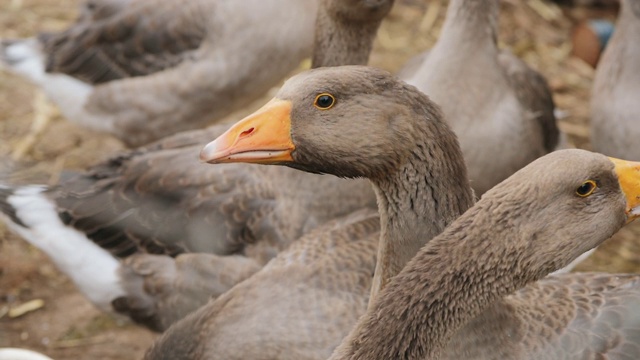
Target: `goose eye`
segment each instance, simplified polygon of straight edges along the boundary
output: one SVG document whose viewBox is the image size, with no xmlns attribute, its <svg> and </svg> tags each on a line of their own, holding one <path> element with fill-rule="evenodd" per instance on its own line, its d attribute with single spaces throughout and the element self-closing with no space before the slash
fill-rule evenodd
<svg viewBox="0 0 640 360">
<path fill-rule="evenodd" d="M 327 93 L 323 93 L 318 95 L 315 99 L 314 106 L 320 109 L 325 110 L 330 109 L 335 103 L 335 99 L 333 95 Z"/>
<path fill-rule="evenodd" d="M 597 186 L 596 182 L 592 180 L 587 180 L 576 189 L 576 194 L 581 197 L 586 197 L 592 194 L 595 190 Z"/>
</svg>

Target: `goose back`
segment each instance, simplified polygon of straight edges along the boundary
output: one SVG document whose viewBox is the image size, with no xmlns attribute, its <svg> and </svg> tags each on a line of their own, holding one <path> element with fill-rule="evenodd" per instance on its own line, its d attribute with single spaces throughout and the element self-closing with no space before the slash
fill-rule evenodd
<svg viewBox="0 0 640 360">
<path fill-rule="evenodd" d="M 193 0 L 178 2 L 163 0 L 133 1 L 117 2 L 104 11 L 97 10 L 82 17 L 68 29 L 60 33 L 43 35 L 39 38 L 3 41 L 0 50 L 2 63 L 10 70 L 26 77 L 40 87 L 70 121 L 97 130 L 113 134 L 129 146 L 139 146 L 182 131 L 206 126 L 247 105 L 275 85 L 311 52 L 313 41 L 313 28 L 319 0 L 271 0 L 267 1 Z"/>
<path fill-rule="evenodd" d="M 130 77 L 148 75 L 174 66 L 193 57 L 207 35 L 207 19 L 205 14 L 216 14 L 215 1 L 195 0 L 181 3 L 153 0 L 151 1 L 132 1 L 127 5 L 107 4 L 60 33 L 44 34 L 40 38 L 47 57 L 46 71 L 67 74 L 88 83 L 97 84 Z"/>
</svg>

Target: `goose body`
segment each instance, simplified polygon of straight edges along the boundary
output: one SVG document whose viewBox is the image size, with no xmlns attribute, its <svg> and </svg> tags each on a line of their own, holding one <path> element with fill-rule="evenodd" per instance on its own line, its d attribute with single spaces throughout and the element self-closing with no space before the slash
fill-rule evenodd
<svg viewBox="0 0 640 360">
<path fill-rule="evenodd" d="M 637 331 L 640 321 L 634 314 L 640 304 L 638 275 L 564 274 L 537 281 L 574 261 L 580 255 L 600 244 L 640 213 L 640 164 L 617 160 L 583 150 L 560 150 L 534 161 L 485 194 L 475 206 L 466 178 L 460 148 L 436 106 L 422 93 L 379 70 L 360 66 L 313 70 L 290 79 L 268 105 L 238 123 L 202 150 L 200 158 L 211 163 L 244 162 L 287 165 L 307 171 L 370 179 L 378 197 L 381 225 L 376 270 L 368 309 L 330 359 L 536 359 L 633 358 L 639 355 Z M 176 343 L 186 344 L 184 349 L 209 349 L 225 331 L 225 327 L 210 327 L 218 319 L 224 319 L 227 313 L 209 314 L 203 309 L 220 307 L 219 299 L 179 322 L 158 341 L 147 357 L 169 352 Z M 247 347 L 259 347 L 260 339 L 244 338 Z M 313 322 L 306 327 L 322 328 L 324 324 Z M 260 309 L 247 308 L 246 317 Z M 316 94 L 331 97 L 320 102 Z M 197 326 L 197 337 L 188 331 Z"/>
<path fill-rule="evenodd" d="M 318 6 L 316 0 L 272 0 L 268 1 L 192 0 L 181 2 L 162 0 L 90 1 L 78 21 L 62 32 L 21 40 L 4 40 L 0 49 L 0 66 L 26 77 L 42 89 L 57 105 L 69 120 L 96 130 L 111 133 L 130 146 L 138 146 L 183 130 L 201 128 L 253 101 L 275 85 L 304 58 L 310 55 L 313 42 L 313 28 Z"/>
<path fill-rule="evenodd" d="M 621 1 L 621 7 L 616 30 L 603 55 L 597 68 L 593 86 L 591 102 L 591 142 L 594 150 L 610 156 L 640 160 L 640 148 L 636 141 L 638 133 L 636 126 L 637 115 L 640 109 L 636 96 L 640 90 L 640 46 L 636 40 L 640 34 L 640 6 L 636 0 Z"/>
<path fill-rule="evenodd" d="M 145 355 L 147 359 L 315 359 L 327 359 L 366 308 L 375 264 L 375 257 L 379 235 L 379 220 L 376 210 L 360 211 L 325 224 L 305 235 L 281 253 L 258 272 L 248 279 L 171 326 L 163 335 L 162 339 Z"/>
<path fill-rule="evenodd" d="M 11 228 L 32 244 L 46 252 L 88 298 L 105 310 L 116 310 L 156 330 L 161 330 L 206 302 L 211 296 L 215 298 L 252 274 L 303 234 L 330 220 L 363 208 L 375 208 L 375 196 L 366 181 L 352 181 L 330 177 L 319 177 L 289 169 L 235 164 L 222 167 L 203 166 L 196 156 L 206 142 L 222 133 L 228 127 L 217 125 L 206 129 L 180 133 L 144 147 L 120 154 L 50 188 L 30 186 L 0 189 L 0 215 Z M 319 11 L 313 66 L 366 61 L 378 26 L 394 1 L 370 2 L 323 1 Z M 25 215 L 25 202 L 46 210 L 30 216 Z M 61 234 L 73 234 L 74 246 L 66 245 Z M 84 267 L 75 266 L 71 258 L 83 259 Z M 91 263 L 104 264 L 104 269 L 98 270 Z M 66 250 L 75 249 L 71 256 Z"/>
<path fill-rule="evenodd" d="M 380 227 L 380 221 L 375 211 L 359 211 L 313 231 L 295 242 L 257 273 L 170 327 L 145 355 L 147 359 L 314 359 L 326 359 L 366 309 L 371 294 L 378 292 L 422 244 L 379 244 L 380 234 L 389 230 Z M 407 114 L 424 116 L 425 120 L 415 126 L 413 134 L 438 138 L 442 142 L 424 145 L 437 158 L 430 161 L 415 158 L 401 150 L 395 156 L 413 159 L 396 171 L 397 176 L 417 180 L 404 184 L 413 190 L 424 184 L 421 177 L 426 176 L 432 189 L 417 191 L 414 205 L 427 219 L 423 228 L 416 231 L 428 238 L 435 235 L 473 203 L 473 193 L 466 180 L 466 171 L 453 133 L 445 125 L 427 132 L 428 119 L 441 116 L 437 108 L 426 101 L 426 97 L 415 90 L 397 99 L 394 94 L 405 94 L 408 90 L 382 71 L 368 68 L 334 67 L 305 73 L 288 80 L 275 99 L 254 114 L 244 119 L 218 138 L 220 144 L 237 144 L 235 151 L 242 152 L 243 141 L 236 141 L 236 137 L 254 127 L 252 145 L 260 144 L 277 156 L 278 148 L 263 142 L 264 137 L 277 140 L 286 135 L 277 125 L 287 122 L 285 114 L 290 114 L 297 127 L 291 130 L 302 143 L 296 154 L 304 158 L 314 156 L 314 152 L 302 146 L 311 134 L 322 134 L 317 140 L 318 151 L 331 152 L 340 161 L 359 163 L 366 154 L 355 157 L 345 151 L 355 146 L 362 150 L 389 149 L 408 132 L 404 119 Z M 337 141 L 312 117 L 313 100 L 317 93 L 322 91 L 332 93 L 341 92 L 345 100 L 337 105 L 343 109 L 337 116 L 324 119 L 330 123 L 342 118 L 331 134 L 347 134 Z M 399 113 L 397 138 L 391 139 L 376 134 L 384 134 L 385 122 Z M 365 126 L 362 119 L 367 119 L 368 142 L 363 142 L 354 137 Z M 331 172 L 319 167 L 304 167 L 307 171 L 335 173 L 348 166 L 336 167 Z M 239 162 L 261 161 L 248 153 Z M 210 148 L 209 144 L 200 156 L 207 161 Z M 346 172 L 339 175 L 353 177 L 354 173 Z M 385 187 L 383 183 L 373 182 L 375 187 Z M 228 161 L 220 153 L 221 162 Z"/>
<path fill-rule="evenodd" d="M 402 78 L 432 98 L 442 109 L 450 125 L 460 140 L 472 187 L 479 196 L 533 160 L 553 150 L 558 143 L 559 133 L 553 112 L 554 105 L 551 93 L 544 78 L 511 53 L 499 50 L 497 44 L 498 0 L 453 0 L 449 5 L 446 20 L 439 39 L 429 52 L 421 55 L 408 64 L 408 68 L 398 73 Z"/>
<path fill-rule="evenodd" d="M 549 276 L 527 286 L 498 302 L 466 325 L 447 345 L 443 359 L 503 359 L 507 358 L 522 359 L 583 359 L 606 354 L 608 359 L 631 359 L 639 354 L 638 339 L 634 333 L 638 326 L 638 320 L 633 314 L 638 305 L 637 295 L 640 290 L 640 277 L 634 274 L 575 273 Z"/>
<path fill-rule="evenodd" d="M 256 271 L 301 235 L 333 218 L 364 207 L 375 208 L 375 196 L 366 182 L 316 176 L 284 168 L 270 168 L 237 164 L 224 167 L 203 166 L 197 159 L 197 153 L 206 140 L 191 142 L 194 138 L 182 134 L 158 144 L 142 153 L 133 151 L 96 166 L 86 173 L 78 174 L 50 189 L 40 186 L 29 186 L 0 189 L 0 217 L 20 236 L 45 252 L 63 272 L 71 278 L 82 293 L 104 310 L 113 311 L 112 301 L 118 299 L 116 309 L 159 331 L 209 299 L 219 295 Z M 210 139 L 222 130 L 197 133 Z M 156 298 L 158 303 L 149 302 L 148 296 Z M 172 164 L 170 168 L 155 164 Z"/>
</svg>

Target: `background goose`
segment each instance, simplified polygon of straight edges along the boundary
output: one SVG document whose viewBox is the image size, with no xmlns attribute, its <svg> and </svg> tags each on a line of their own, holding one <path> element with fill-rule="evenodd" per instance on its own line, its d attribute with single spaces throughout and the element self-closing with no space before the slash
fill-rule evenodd
<svg viewBox="0 0 640 360">
<path fill-rule="evenodd" d="M 407 68 L 400 71 L 399 76 L 431 97 L 442 109 L 447 119 L 460 140 L 472 187 L 480 195 L 531 161 L 553 150 L 558 143 L 559 133 L 556 123 L 552 96 L 544 78 L 511 53 L 499 50 L 497 44 L 498 0 L 452 0 L 449 5 L 446 20 L 438 40 L 430 51 L 417 57 L 407 64 Z"/>
<path fill-rule="evenodd" d="M 637 142 L 637 118 L 640 111 L 637 95 L 640 90 L 640 45 L 637 40 L 640 35 L 640 2 L 631 0 L 622 0 L 619 17 L 614 34 L 608 45 L 598 66 L 594 80 L 591 103 L 591 134 L 592 146 L 594 150 L 611 156 L 640 160 L 640 146 Z"/>
<path fill-rule="evenodd" d="M 381 309 L 375 299 L 365 335 L 353 335 L 352 340 L 358 358 L 422 358 L 432 347 L 448 358 L 545 358 L 562 358 L 596 353 L 614 356 L 636 342 L 629 331 L 640 325 L 634 318 L 613 324 L 609 312 L 629 312 L 639 305 L 637 276 L 565 275 L 528 287 L 504 304 L 487 302 L 482 309 L 458 307 L 477 293 L 497 296 L 486 291 L 497 288 L 507 294 L 564 266 L 609 237 L 625 223 L 626 214 L 634 218 L 640 204 L 637 199 L 640 164 L 612 161 L 600 155 L 577 150 L 550 155 L 530 165 L 487 194 L 485 200 L 463 216 L 434 249 L 429 244 L 419 253 L 430 259 L 427 266 L 411 260 L 412 272 L 403 276 L 408 283 L 394 289 L 401 292 L 403 307 L 396 308 L 392 292 L 385 291 L 383 275 L 382 289 L 386 307 Z M 371 179 L 378 196 L 382 224 L 376 273 L 385 268 L 391 271 L 414 254 L 421 245 L 440 232 L 452 217 L 468 208 L 473 200 L 467 183 L 460 150 L 454 136 L 426 96 L 379 70 L 357 67 L 314 70 L 290 79 L 274 100 L 252 116 L 247 117 L 202 150 L 201 159 L 211 162 L 247 162 L 285 164 L 307 171 Z M 247 296 L 248 289 L 260 288 L 255 276 L 173 326 L 147 354 L 149 359 L 178 358 L 187 354 L 198 359 L 235 354 L 241 358 L 251 349 L 274 347 L 293 354 L 303 341 L 294 342 L 299 331 L 293 326 L 280 331 L 268 344 L 260 345 L 260 336 L 250 332 L 238 341 L 223 341 L 236 332 L 227 326 L 228 318 L 247 317 L 245 328 L 260 333 L 260 304 L 275 302 L 288 310 L 279 315 L 283 325 L 293 323 L 288 292 L 279 300 L 260 301 L 259 292 Z M 609 331 L 622 333 L 621 344 L 593 344 L 589 339 L 602 337 Z M 335 325 L 329 320 L 327 325 L 311 311 L 305 311 L 306 326 L 316 329 Z M 503 271 L 516 278 L 516 285 L 502 280 L 496 285 L 474 280 L 499 278 Z M 557 258 L 545 259 L 544 268 L 529 269 L 541 254 L 557 254 Z M 471 313 L 461 321 L 446 316 L 467 310 Z M 463 328 L 449 348 L 444 346 L 458 328 Z M 539 301 L 550 296 L 564 299 L 558 304 Z M 536 241 L 552 249 L 526 247 Z M 317 278 L 320 283 L 331 283 L 321 271 Z M 286 250 L 274 262 L 291 259 Z M 580 343 L 574 348 L 562 347 L 571 340 Z M 585 301 L 593 311 L 577 310 Z M 269 321 L 268 329 L 277 328 L 280 322 Z M 386 331 L 386 324 L 391 322 L 399 328 Z M 549 175 L 541 178 L 532 176 L 543 171 Z M 364 142 L 356 134 L 368 133 Z M 626 196 L 626 200 L 618 184 L 618 175 Z M 267 275 L 270 264 L 258 274 Z M 485 325 L 499 322 L 494 330 Z M 416 335 L 423 341 L 414 346 Z M 369 327 L 377 331 L 373 340 Z M 568 219 L 584 220 L 566 224 Z M 596 288 L 604 294 L 592 295 Z M 431 326 L 437 329 L 431 339 Z M 534 225 L 525 221 L 536 218 Z M 401 330 L 407 321 L 410 328 Z M 429 279 L 433 267 L 434 279 Z"/>
<path fill-rule="evenodd" d="M 208 129 L 182 133 L 137 150 L 117 156 L 50 189 L 32 186 L 0 189 L 0 207 L 11 229 L 48 254 L 62 271 L 69 275 L 84 294 L 101 308 L 110 310 L 112 299 L 117 310 L 154 329 L 161 330 L 213 296 L 217 296 L 256 271 L 301 235 L 331 219 L 364 207 L 375 208 L 375 196 L 366 182 L 314 176 L 289 169 L 239 165 L 210 168 L 198 162 L 197 153 L 205 142 L 221 134 L 226 127 L 214 126 Z M 353 54 L 369 53 L 375 32 L 394 2 L 326 1 L 318 23 L 317 49 L 331 47 L 321 57 L 316 50 L 313 66 L 365 60 L 367 56 Z M 177 259 L 155 256 L 136 256 L 128 259 L 124 268 L 119 260 L 139 252 L 174 256 L 186 252 L 211 253 L 215 255 L 193 254 Z M 351 39 L 336 47 L 337 39 Z M 324 41 L 325 37 L 336 39 L 333 43 Z"/>
<path fill-rule="evenodd" d="M 313 25 L 317 10 L 317 0 L 275 0 L 263 1 L 193 0 L 178 2 L 163 0 L 97 1 L 81 18 L 65 31 L 22 40 L 4 40 L 0 49 L 0 66 L 28 78 L 42 89 L 58 106 L 66 118 L 76 123 L 113 134 L 130 146 L 138 146 L 182 130 L 203 127 L 256 99 L 273 86 L 310 54 L 313 40 Z"/>
</svg>

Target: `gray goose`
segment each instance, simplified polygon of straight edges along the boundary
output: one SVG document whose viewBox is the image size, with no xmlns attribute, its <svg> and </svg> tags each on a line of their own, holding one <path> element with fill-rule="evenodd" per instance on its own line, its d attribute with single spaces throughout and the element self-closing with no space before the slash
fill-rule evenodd
<svg viewBox="0 0 640 360">
<path fill-rule="evenodd" d="M 636 316 L 640 303 L 640 279 L 639 275 L 584 273 L 544 277 L 551 272 L 568 264 L 581 254 L 601 244 L 628 222 L 640 215 L 640 164 L 610 158 L 583 150 L 562 150 L 538 159 L 486 193 L 475 205 L 423 248 L 385 289 L 330 359 L 360 359 L 383 358 L 414 359 L 634 359 L 640 357 L 640 319 Z"/>
<path fill-rule="evenodd" d="M 424 220 L 424 226 L 410 230 L 419 232 L 420 241 L 413 243 L 384 241 L 378 250 L 380 235 L 379 219 L 375 211 L 359 211 L 317 229 L 296 241 L 256 274 L 171 326 L 147 353 L 146 359 L 326 359 L 364 312 L 371 293 L 375 293 L 390 280 L 428 239 L 436 235 L 473 204 L 473 192 L 469 186 L 461 153 L 454 134 L 443 124 L 439 110 L 414 88 L 393 80 L 385 71 L 362 67 L 336 67 L 303 73 L 287 81 L 274 100 L 230 129 L 202 152 L 203 161 L 217 158 L 215 147 L 229 145 L 239 152 L 238 156 L 222 157 L 214 161 L 262 162 L 261 155 L 268 161 L 285 161 L 276 145 L 288 143 L 289 130 L 286 117 L 291 114 L 290 131 L 295 142 L 302 141 L 293 155 L 309 159 L 317 152 L 328 153 L 339 162 L 330 170 L 308 166 L 306 162 L 289 163 L 295 168 L 299 163 L 305 170 L 351 177 L 370 177 L 378 194 L 387 193 L 391 184 L 383 179 L 382 174 L 419 180 L 404 183 L 415 198 L 397 205 L 414 207 Z M 375 166 L 352 170 L 354 164 L 378 152 L 394 154 L 393 160 L 384 160 Z M 314 99 L 323 92 L 331 93 L 338 99 L 333 113 L 314 107 Z M 272 159 L 266 158 L 268 151 L 242 153 L 242 147 L 248 144 L 272 151 Z M 425 152 L 411 153 L 397 143 L 420 144 Z M 383 213 L 381 217 L 397 219 L 394 213 Z M 415 116 L 424 121 L 408 122 L 408 116 Z M 335 125 L 329 128 L 320 126 L 323 121 Z M 308 134 L 316 134 L 318 142 L 304 140 L 313 138 Z M 387 227 L 381 231 L 388 233 L 391 229 Z"/>
<path fill-rule="evenodd" d="M 8 187 L 0 188 L 0 217 L 16 232 L 32 244 L 45 252 L 64 273 L 70 276 L 81 292 L 102 309 L 122 312 L 155 330 L 162 330 L 212 297 L 216 297 L 253 273 L 304 233 L 334 218 L 364 207 L 375 208 L 375 197 L 366 181 L 348 181 L 331 177 L 319 177 L 288 169 L 241 165 L 210 167 L 198 163 L 197 153 L 206 142 L 226 131 L 226 126 L 214 126 L 207 129 L 181 133 L 136 150 L 121 154 L 80 174 L 71 177 L 52 189 L 39 186 Z M 341 62 L 366 61 L 370 46 L 379 24 L 393 4 L 393 0 L 375 1 L 323 1 L 318 23 L 317 49 L 330 45 L 335 56 L 319 51 L 315 52 L 313 66 L 334 65 Z M 346 49 L 336 46 L 338 39 L 353 39 L 341 43 Z M 333 38 L 335 42 L 324 42 L 324 37 Z"/>
<path fill-rule="evenodd" d="M 318 5 L 318 0 L 247 0 L 241 1 L 199 0 L 177 1 L 167 0 L 93 0 L 85 6 L 78 21 L 66 30 L 21 40 L 5 40 L 0 47 L 0 66 L 25 77 L 40 87 L 70 121 L 100 131 L 111 133 L 130 146 L 139 146 L 183 130 L 201 128 L 248 104 L 269 90 L 311 53 L 313 40 L 313 27 Z"/>
<path fill-rule="evenodd" d="M 640 160 L 640 146 L 637 142 L 637 118 L 640 111 L 640 106 L 637 96 L 640 90 L 640 45 L 637 40 L 640 35 L 640 2 L 633 0 L 623 0 L 614 34 L 606 48 L 597 68 L 592 91 L 591 106 L 591 142 L 594 150 L 611 156 Z"/>
<path fill-rule="evenodd" d="M 602 356 L 612 359 L 635 358 L 640 355 L 638 332 L 640 319 L 633 315 L 639 305 L 640 279 L 637 275 L 568 274 L 539 279 L 575 260 L 579 255 L 599 245 L 640 213 L 640 165 L 581 150 L 562 150 L 535 161 L 484 195 L 482 199 L 429 243 L 429 239 L 452 220 L 433 216 L 447 208 L 452 215 L 469 207 L 472 200 L 456 139 L 431 101 L 416 90 L 381 71 L 360 66 L 313 70 L 290 79 L 274 100 L 252 116 L 244 119 L 202 150 L 200 158 L 211 163 L 246 162 L 286 165 L 312 172 L 371 179 L 378 198 L 381 219 L 380 250 L 386 242 L 390 251 L 379 250 L 379 259 L 410 257 L 416 245 L 427 243 L 399 274 L 372 299 L 369 309 L 332 358 L 339 359 L 510 359 L 581 359 Z M 152 348 L 147 359 L 178 358 L 183 350 L 195 359 L 228 351 L 220 340 L 237 334 L 211 319 L 235 318 L 244 297 L 233 293 L 251 283 L 253 277 L 173 326 Z M 288 310 L 307 302 L 292 297 L 277 306 L 288 321 Z M 235 345 L 251 337 L 261 323 L 248 321 Z M 296 260 L 285 251 L 275 259 L 291 264 Z M 317 271 L 320 285 L 328 282 L 322 271 Z M 315 268 L 314 257 L 300 259 Z M 323 327 L 318 322 L 306 325 L 313 330 Z M 268 329 L 278 329 L 279 323 L 268 322 Z M 338 257 L 331 246 L 326 248 L 334 259 Z M 271 344 L 285 353 L 296 351 Z M 255 276 L 268 272 L 270 264 Z M 459 175 L 440 177 L 450 171 Z M 311 289 L 317 285 L 306 278 Z M 242 313 L 250 319 L 255 313 Z M 383 267 L 394 263 L 381 261 Z M 324 268 L 333 276 L 331 267 Z"/>
<path fill-rule="evenodd" d="M 408 68 L 400 71 L 399 76 L 432 98 L 442 109 L 450 125 L 458 136 L 467 166 L 472 187 L 479 196 L 533 160 L 555 149 L 560 138 L 554 114 L 554 105 L 551 93 L 544 78 L 511 53 L 497 48 L 498 0 L 452 0 L 449 5 L 445 22 L 438 40 L 432 49 L 408 63 Z"/>
</svg>

